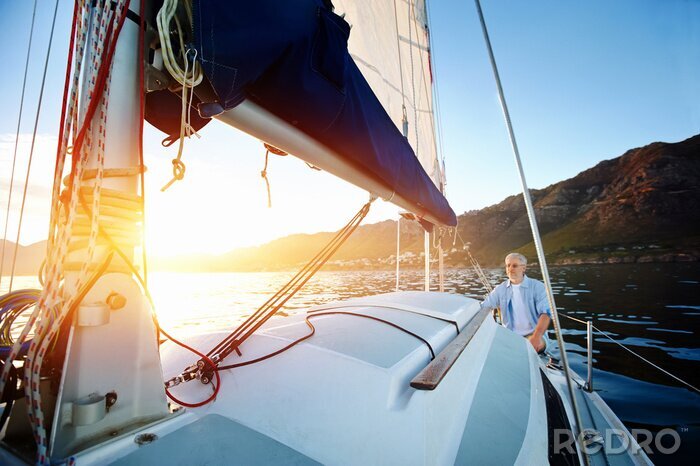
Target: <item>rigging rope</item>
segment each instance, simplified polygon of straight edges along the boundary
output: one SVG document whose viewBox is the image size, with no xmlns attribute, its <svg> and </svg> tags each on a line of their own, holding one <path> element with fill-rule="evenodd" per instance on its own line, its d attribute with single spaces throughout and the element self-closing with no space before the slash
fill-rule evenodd
<svg viewBox="0 0 700 466">
<path fill-rule="evenodd" d="M 483 270 L 478 261 L 470 252 L 470 243 L 464 241 L 461 236 L 459 232 L 459 223 L 454 229 L 453 247 L 455 244 L 458 237 L 462 244 L 462 249 L 466 251 L 470 262 L 476 274 L 478 279 L 483 286 L 486 291 L 484 297 L 486 297 L 493 291 L 493 287 L 483 271 Z"/>
<path fill-rule="evenodd" d="M 5 252 L 7 244 L 6 240 L 7 236 L 12 195 L 14 183 L 14 179 L 20 130 L 22 117 L 29 62 L 36 14 L 37 1 L 34 0 L 30 32 L 23 79 L 16 133 L 10 181 L 8 193 L 8 198 L 3 237 L 2 251 L 0 255 L 0 282 L 1 284 L 3 273 L 5 256 Z M 12 292 L 12 283 L 9 287 L 9 292 Z M 15 243 L 15 250 L 20 246 Z M 1 423 L 0 428 L 2 428 Z"/>
<path fill-rule="evenodd" d="M 265 155 L 264 169 L 261 172 L 261 176 L 264 180 L 266 185 L 268 204 L 268 208 L 271 208 L 271 196 L 270 183 L 267 176 L 267 171 L 269 155 L 269 149 L 267 149 Z"/>
<path fill-rule="evenodd" d="M 500 101 L 508 131 L 509 136 L 519 174 L 524 199 L 531 227 L 548 299 L 552 315 L 552 320 L 561 352 L 562 364 L 566 379 L 568 392 L 574 413 L 576 424 L 576 438 L 578 443 L 583 426 L 569 371 L 565 347 L 559 324 L 558 316 L 551 285 L 534 209 L 527 185 L 523 168 L 501 82 L 489 36 L 481 7 L 480 0 L 475 0 L 477 11 L 496 84 Z M 580 448 L 586 465 L 590 465 L 590 460 L 584 449 Z"/>
<path fill-rule="evenodd" d="M 177 181 L 184 179 L 186 167 L 182 159 L 185 137 L 189 138 L 193 135 L 199 136 L 190 124 L 190 118 L 193 98 L 194 94 L 193 89 L 203 81 L 203 74 L 197 60 L 197 50 L 186 47 L 184 33 L 177 15 L 178 0 L 165 0 L 156 17 L 163 59 L 165 67 L 177 82 L 181 84 L 181 121 L 177 156 L 172 160 L 173 170 L 173 178 L 162 187 L 160 191 L 165 191 Z M 174 19 L 176 27 L 180 53 L 184 65 L 184 69 L 178 64 L 171 41 L 171 23 Z M 181 1 L 185 10 L 189 28 L 191 31 L 192 19 L 192 9 L 190 0 Z M 191 70 L 189 64 L 190 52 L 193 53 Z"/>
<path fill-rule="evenodd" d="M 185 53 L 184 34 L 177 14 L 177 10 L 180 0 L 165 0 L 162 7 L 157 14 L 156 19 L 158 32 L 161 46 L 164 65 L 173 78 L 184 87 L 190 86 L 193 87 L 199 85 L 202 81 L 204 76 L 199 65 L 195 60 L 193 69 L 188 71 L 188 61 Z M 171 42 L 171 23 L 174 21 L 180 43 L 180 49 L 184 63 L 184 70 L 179 64 Z M 187 27 L 192 28 L 192 9 L 191 0 L 182 0 L 188 22 Z"/>
<path fill-rule="evenodd" d="M 139 7 L 139 33 L 138 38 L 139 50 L 138 54 L 139 72 L 139 122 L 138 153 L 140 172 L 139 176 L 141 196 L 139 200 L 140 208 L 142 215 L 141 241 L 142 263 L 144 277 L 143 278 L 143 286 L 147 291 L 148 275 L 147 261 L 146 238 L 145 177 L 145 169 L 143 143 L 145 108 L 145 34 L 146 27 L 145 14 L 145 1 L 141 1 Z M 156 324 L 157 334 L 157 341 L 159 341 L 159 328 Z M 153 313 L 156 308 L 152 305 Z"/>
<path fill-rule="evenodd" d="M 178 376 L 172 378 L 166 382 L 166 387 L 170 388 L 183 382 L 198 378 L 204 383 L 209 383 L 212 379 L 212 369 L 208 369 L 210 360 L 216 367 L 229 355 L 234 351 L 238 352 L 240 346 L 244 342 L 279 310 L 283 307 L 285 303 L 295 295 L 333 255 L 352 234 L 369 212 L 370 206 L 377 197 L 373 196 L 355 215 L 300 271 L 231 333 L 209 351 L 206 355 L 207 359 L 201 359 L 196 363 L 188 367 Z"/>
<path fill-rule="evenodd" d="M 419 340 L 425 344 L 429 351 L 431 361 L 435 359 L 435 353 L 433 348 L 429 341 L 414 333 L 392 322 L 369 315 L 343 311 L 319 312 L 309 311 L 305 317 L 305 323 L 310 328 L 310 332 L 295 340 L 289 344 L 277 350 L 260 357 L 250 360 L 218 367 L 215 369 L 217 372 L 255 364 L 271 358 L 280 354 L 290 349 L 300 343 L 312 337 L 316 331 L 315 326 L 311 323 L 311 319 L 319 316 L 330 315 L 347 315 L 374 320 L 397 329 Z"/>
<path fill-rule="evenodd" d="M 0 384 L 1 392 L 8 379 L 8 367 L 18 354 L 20 347 L 35 324 L 34 337 L 25 361 L 24 384 L 30 420 L 37 444 L 37 464 L 47 464 L 47 437 L 40 391 L 40 378 L 42 374 L 42 365 L 48 349 L 60 331 L 63 321 L 70 316 L 86 294 L 110 264 L 114 252 L 105 251 L 95 268 L 92 263 L 99 226 L 97 221 L 104 154 L 104 132 L 111 65 L 118 36 L 124 22 L 128 0 L 122 1 L 112 9 L 112 3 L 99 1 L 94 6 L 82 0 L 75 3 L 62 110 L 61 126 L 54 177 L 53 198 L 47 255 L 45 288 L 33 313 L 11 350 L 4 366 Z M 93 189 L 93 211 L 90 220 L 86 260 L 75 278 L 76 293 L 71 297 L 66 296 L 63 287 L 63 264 L 68 253 L 73 231 L 73 223 L 79 220 L 78 200 L 85 166 L 93 150 L 98 158 Z M 88 87 L 81 114 L 76 113 L 81 71 L 85 50 L 88 21 L 92 21 L 92 30 L 90 76 L 85 77 Z M 72 154 L 71 170 L 65 195 L 61 195 L 61 178 L 67 154 Z M 72 68 L 73 72 L 72 86 L 68 85 Z M 73 146 L 67 147 L 72 134 Z M 96 270 L 88 276 L 90 269 Z M 90 209 L 83 205 L 85 212 Z M 96 113 L 99 105 L 101 113 Z"/>
<path fill-rule="evenodd" d="M 109 269 L 114 254 L 119 255 L 126 265 L 126 270 L 134 273 L 154 311 L 153 301 L 147 287 L 147 283 L 121 248 L 134 247 L 138 240 L 124 236 L 114 223 L 107 221 L 97 222 L 97 208 L 101 217 L 125 218 L 135 224 L 144 211 L 144 173 L 142 140 L 144 107 L 143 92 L 141 96 L 139 135 L 139 169 L 101 169 L 101 161 L 96 169 L 84 170 L 83 166 L 92 147 L 92 137 L 100 146 L 98 152 L 104 149 L 104 135 L 107 95 L 109 91 L 109 71 L 117 38 L 122 27 L 129 2 L 124 2 L 120 5 L 98 2 L 92 6 L 95 29 L 92 38 L 104 38 L 103 42 L 93 42 L 94 51 L 93 58 L 103 58 L 102 62 L 92 63 L 93 76 L 88 78 L 94 85 L 89 89 L 87 110 L 80 120 L 83 126 L 77 131 L 78 118 L 77 111 L 78 93 L 90 7 L 86 1 L 75 2 L 66 72 L 54 182 L 49 243 L 47 257 L 49 264 L 43 267 L 47 275 L 44 280 L 46 287 L 22 332 L 9 351 L 0 380 L 0 394 L 6 385 L 13 383 L 11 362 L 20 352 L 20 348 L 30 344 L 31 353 L 26 359 L 24 384 L 27 389 L 26 397 L 31 410 L 29 414 L 37 444 L 37 463 L 43 464 L 49 461 L 46 455 L 47 443 L 38 380 L 41 373 L 41 364 L 47 348 L 55 341 L 61 329 L 61 322 L 70 317 L 85 295 L 104 272 Z M 77 290 L 72 298 L 66 300 L 61 285 L 63 271 L 71 269 L 70 262 L 64 267 L 66 253 L 85 248 L 92 249 L 98 241 L 109 245 L 104 258 L 97 266 L 79 264 L 80 276 L 89 269 L 95 271 L 89 278 L 77 277 Z M 100 188 L 103 176 L 132 176 L 140 173 L 142 197 Z M 73 154 L 74 158 L 71 174 L 66 181 L 68 189 L 61 194 L 61 180 L 66 154 Z M 92 123 L 97 101 L 101 101 L 102 115 L 97 135 Z M 157 331 L 181 346 L 185 346 L 161 328 L 154 313 L 153 318 Z M 144 7 L 143 1 L 140 6 L 141 29 L 139 33 L 139 43 L 143 45 Z M 26 341 L 27 335 L 38 321 L 34 342 Z M 90 234 L 88 239 L 74 239 L 80 228 L 83 224 L 82 234 Z M 143 265 L 146 271 L 145 240 L 142 227 Z M 80 182 L 92 179 L 96 186 L 85 186 Z M 143 90 L 143 61 L 139 73 Z M 73 131 L 73 147 L 68 146 L 71 130 Z M 82 142 L 86 132 L 89 136 L 83 150 Z M 11 323 L 9 317 L 3 320 L 3 325 Z M 206 359 L 202 354 L 188 347 L 194 353 Z M 110 5 L 115 10 L 110 19 Z M 77 58 L 73 64 L 74 50 Z M 71 89 L 71 68 L 73 76 Z M 74 222 L 78 227 L 72 228 Z"/>
<path fill-rule="evenodd" d="M 10 350 L 10 348 L 15 342 L 13 337 L 14 323 L 21 314 L 35 306 L 41 294 L 40 290 L 26 289 L 21 289 L 6 294 L 0 297 L 0 356 L 5 357 Z M 25 342 L 22 346 L 21 353 L 27 350 L 31 340 Z M 0 424 L 1 429 L 3 424 Z"/>
</svg>

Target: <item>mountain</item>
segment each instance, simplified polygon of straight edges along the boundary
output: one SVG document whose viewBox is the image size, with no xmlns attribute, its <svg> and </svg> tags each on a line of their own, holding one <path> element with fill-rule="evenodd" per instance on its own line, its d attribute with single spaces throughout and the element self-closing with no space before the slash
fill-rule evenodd
<svg viewBox="0 0 700 466">
<path fill-rule="evenodd" d="M 628 151 L 619 157 L 601 162 L 571 178 L 531 192 L 545 251 L 549 264 L 692 261 L 700 259 L 700 134 L 678 143 L 657 142 Z M 485 266 L 501 265 L 504 255 L 511 251 L 520 251 L 535 262 L 536 254 L 522 195 L 514 195 L 495 205 L 459 215 L 458 237 L 470 243 L 470 252 Z M 332 232 L 286 236 L 258 247 L 240 249 L 218 256 L 188 256 L 169 259 L 153 258 L 150 268 L 186 271 L 257 271 L 295 268 L 309 260 L 334 236 Z M 388 220 L 379 223 L 360 226 L 329 262 L 327 269 L 389 268 L 395 267 L 396 241 L 396 221 Z M 423 267 L 423 230 L 416 222 L 401 221 L 401 267 Z M 45 241 L 28 246 L 20 246 L 17 265 L 18 273 L 36 273 L 43 257 Z M 459 238 L 456 242 L 453 234 L 442 239 L 446 266 L 466 266 L 470 262 Z M 8 241 L 4 270 L 8 273 L 14 244 Z"/>
<path fill-rule="evenodd" d="M 17 256 L 15 266 L 15 275 L 37 275 L 45 255 L 46 245 L 46 241 L 42 241 L 25 246 L 19 245 L 17 252 Z M 0 248 L 2 248 L 4 243 L 4 258 L 2 267 L 3 275 L 10 275 L 12 268 L 12 263 L 15 252 L 16 245 L 12 241 L 0 239 Z"/>
<path fill-rule="evenodd" d="M 604 161 L 570 179 L 531 192 L 545 251 L 549 262 L 561 263 L 620 262 L 686 260 L 697 260 L 700 255 L 700 217 L 697 213 L 700 202 L 700 134 L 678 143 L 656 142 L 640 148 L 630 150 L 615 159 Z M 536 257 L 523 200 L 521 195 L 510 197 L 498 204 L 478 211 L 469 212 L 460 217 L 461 235 L 471 240 L 473 253 L 490 264 L 509 250 L 518 250 L 530 257 Z"/>
<path fill-rule="evenodd" d="M 604 161 L 574 177 L 531 192 L 548 262 L 555 264 L 638 262 L 700 260 L 700 216 L 696 214 L 700 205 L 700 134 L 678 143 L 657 142 L 628 151 L 620 157 Z M 470 252 L 484 265 L 500 265 L 508 251 L 520 251 L 533 260 L 536 256 L 522 195 L 515 195 L 484 209 L 467 212 L 459 216 L 459 237 L 471 243 Z M 335 233 L 289 235 L 259 247 L 237 250 L 205 261 L 195 258 L 165 262 L 158 265 L 190 270 L 275 270 L 298 266 L 312 257 Z M 326 268 L 393 268 L 396 251 L 396 221 L 388 221 L 361 226 L 333 258 Z M 423 233 L 417 223 L 401 221 L 401 261 L 404 266 L 422 267 Z M 466 266 L 469 262 L 461 241 L 443 239 L 447 266 Z"/>
</svg>

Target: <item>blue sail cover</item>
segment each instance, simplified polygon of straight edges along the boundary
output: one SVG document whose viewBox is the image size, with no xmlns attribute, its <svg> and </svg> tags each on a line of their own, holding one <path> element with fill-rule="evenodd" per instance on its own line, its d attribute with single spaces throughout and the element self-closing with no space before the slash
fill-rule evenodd
<svg viewBox="0 0 700 466">
<path fill-rule="evenodd" d="M 249 99 L 297 128 L 344 158 L 365 173 L 421 209 L 425 209 L 445 225 L 456 226 L 456 216 L 447 201 L 421 166 L 409 144 L 387 114 L 347 51 L 350 27 L 346 21 L 332 12 L 329 0 L 254 0 L 242 1 L 220 0 L 194 1 L 194 41 L 198 59 L 224 111 L 228 110 Z M 207 117 L 205 107 L 200 106 L 200 111 Z"/>
</svg>

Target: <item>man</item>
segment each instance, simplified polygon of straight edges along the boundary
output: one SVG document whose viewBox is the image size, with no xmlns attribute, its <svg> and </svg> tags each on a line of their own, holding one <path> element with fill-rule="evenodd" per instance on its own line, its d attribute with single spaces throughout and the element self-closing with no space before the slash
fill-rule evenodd
<svg viewBox="0 0 700 466">
<path fill-rule="evenodd" d="M 525 274 L 527 263 L 527 259 L 521 253 L 509 253 L 505 259 L 506 273 L 509 279 L 498 285 L 481 305 L 481 307 L 491 309 L 499 307 L 501 311 L 503 325 L 528 339 L 537 353 L 545 351 L 546 341 L 545 333 L 549 326 L 551 319 L 551 314 L 544 284 L 537 280 L 528 278 Z"/>
</svg>

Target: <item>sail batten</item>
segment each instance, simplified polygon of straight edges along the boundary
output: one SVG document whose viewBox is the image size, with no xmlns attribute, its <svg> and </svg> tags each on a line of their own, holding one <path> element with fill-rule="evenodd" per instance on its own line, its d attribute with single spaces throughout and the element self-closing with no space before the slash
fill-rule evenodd
<svg viewBox="0 0 700 466">
<path fill-rule="evenodd" d="M 440 191 L 441 170 L 436 158 L 430 79 L 427 30 L 414 20 L 417 9 L 408 4 L 403 21 L 394 14 L 394 3 L 389 0 L 370 2 L 335 2 L 335 13 L 321 0 L 236 2 L 220 1 L 194 2 L 194 42 L 202 68 L 223 111 L 231 110 L 247 100 L 285 122 L 326 148 L 360 173 L 382 186 L 382 190 L 405 200 L 411 210 L 420 215 L 427 213 L 436 224 L 455 225 L 456 216 Z M 367 21 L 375 22 L 384 18 L 388 25 L 371 28 L 359 25 Z M 409 128 L 406 138 L 401 131 L 404 114 Z M 335 173 L 360 187 L 364 184 Z M 408 33 L 408 43 L 400 40 Z M 377 53 L 365 53 L 374 47 Z"/>
</svg>

